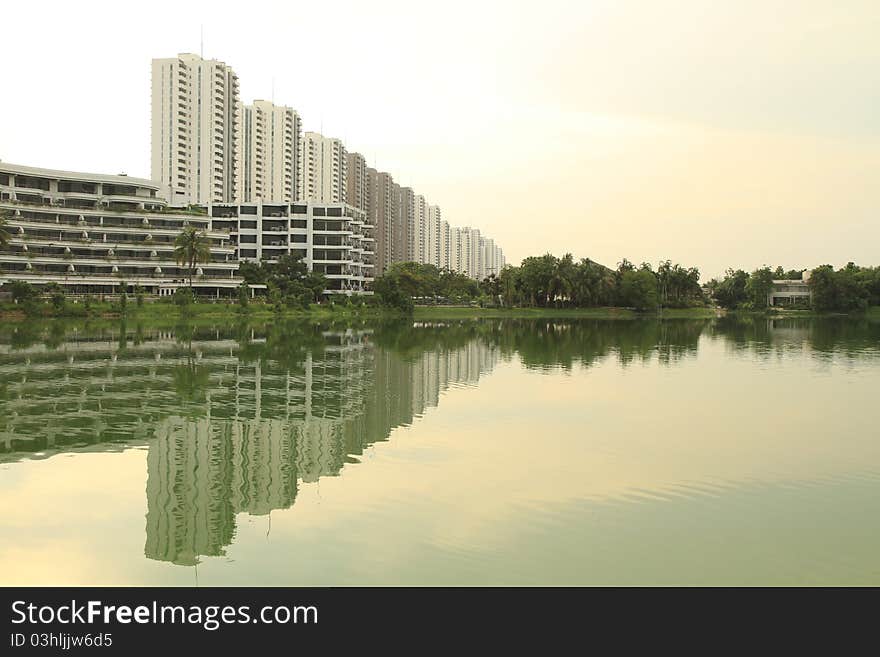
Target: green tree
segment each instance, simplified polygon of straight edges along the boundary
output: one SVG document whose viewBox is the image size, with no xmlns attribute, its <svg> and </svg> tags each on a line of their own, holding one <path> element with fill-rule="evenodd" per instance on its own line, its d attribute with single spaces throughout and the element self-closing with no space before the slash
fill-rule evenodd
<svg viewBox="0 0 880 657">
<path fill-rule="evenodd" d="M 194 295 L 191 287 L 184 288 L 179 288 L 174 292 L 173 300 L 175 304 L 184 308 L 190 306 L 194 301 Z"/>
<path fill-rule="evenodd" d="M 252 285 L 266 284 L 270 273 L 270 269 L 262 267 L 262 263 L 257 263 L 246 261 L 240 261 L 239 266 L 238 273 L 244 280 L 247 284 Z"/>
<path fill-rule="evenodd" d="M 558 286 L 557 279 L 558 260 L 551 253 L 538 257 L 528 257 L 523 260 L 520 269 L 521 290 L 530 305 L 543 307 L 553 300 L 555 292 Z"/>
<path fill-rule="evenodd" d="M 174 256 L 178 265 L 187 266 L 190 291 L 193 286 L 193 275 L 197 264 L 210 262 L 211 257 L 209 240 L 204 232 L 200 231 L 189 225 L 179 234 L 175 240 Z"/>
<path fill-rule="evenodd" d="M 387 273 L 375 279 L 373 285 L 373 290 L 380 304 L 385 307 L 408 313 L 412 313 L 414 304 L 411 296 L 402 289 L 397 277 L 392 271 L 391 276 Z"/>
<path fill-rule="evenodd" d="M 556 260 L 556 265 L 554 274 L 551 280 L 551 287 L 550 292 L 551 300 L 560 303 L 570 302 L 573 294 L 577 273 L 577 269 L 571 254 L 567 253 L 560 259 Z"/>
<path fill-rule="evenodd" d="M 66 300 L 63 289 L 58 283 L 53 282 L 48 284 L 43 288 L 43 292 L 49 296 L 53 309 L 56 314 L 63 314 L 66 308 Z"/>
<path fill-rule="evenodd" d="M 500 283 L 502 300 L 504 305 L 508 307 L 521 303 L 520 282 L 520 268 L 507 265 L 500 272 L 498 278 Z"/>
<path fill-rule="evenodd" d="M 320 302 L 328 283 L 326 278 L 323 274 L 314 271 L 309 271 L 302 281 L 303 285 L 310 296 L 310 301 Z"/>
<path fill-rule="evenodd" d="M 22 281 L 12 281 L 4 284 L 3 288 L 10 293 L 14 302 L 18 304 L 33 300 L 38 296 L 37 290 L 29 283 Z"/>
<path fill-rule="evenodd" d="M 250 298 L 250 289 L 247 282 L 243 281 L 238 287 L 238 303 L 239 307 L 243 310 L 249 306 Z"/>
<path fill-rule="evenodd" d="M 127 282 L 123 281 L 119 283 L 120 290 L 120 294 L 119 301 L 121 312 L 124 313 L 126 312 L 128 300 L 127 289 Z"/>
<path fill-rule="evenodd" d="M 836 272 L 831 265 L 823 265 L 813 270 L 809 279 L 809 284 L 812 294 L 812 303 L 815 310 L 828 311 L 849 312 L 866 309 L 871 301 L 873 288 L 872 283 L 874 274 L 870 269 L 860 268 L 851 262 Z"/>
<path fill-rule="evenodd" d="M 480 282 L 480 286 L 481 290 L 494 304 L 498 303 L 502 295 L 502 283 L 500 278 L 493 273 L 492 273 Z"/>
<path fill-rule="evenodd" d="M 753 308 L 758 309 L 766 308 L 769 304 L 769 295 L 773 288 L 774 272 L 767 266 L 757 269 L 750 274 L 745 289 Z"/>
<path fill-rule="evenodd" d="M 715 284 L 713 293 L 716 301 L 720 306 L 729 309 L 734 309 L 748 300 L 747 286 L 749 278 L 749 274 L 742 270 L 736 270 L 728 269 L 723 280 Z"/>
<path fill-rule="evenodd" d="M 620 295 L 623 305 L 640 310 L 650 310 L 658 308 L 658 299 L 657 280 L 654 274 L 650 269 L 643 268 L 636 271 L 631 270 L 622 272 L 620 282 Z"/>
</svg>

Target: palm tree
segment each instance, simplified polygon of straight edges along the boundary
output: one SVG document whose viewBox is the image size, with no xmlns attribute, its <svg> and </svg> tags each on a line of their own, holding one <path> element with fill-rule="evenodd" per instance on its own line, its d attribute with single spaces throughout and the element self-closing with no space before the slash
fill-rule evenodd
<svg viewBox="0 0 880 657">
<path fill-rule="evenodd" d="M 194 269 L 196 264 L 209 262 L 211 257 L 208 239 L 203 232 L 197 230 L 191 226 L 187 226 L 175 239 L 174 255 L 178 265 L 184 265 L 188 267 L 189 273 L 189 286 L 192 291 Z"/>
</svg>

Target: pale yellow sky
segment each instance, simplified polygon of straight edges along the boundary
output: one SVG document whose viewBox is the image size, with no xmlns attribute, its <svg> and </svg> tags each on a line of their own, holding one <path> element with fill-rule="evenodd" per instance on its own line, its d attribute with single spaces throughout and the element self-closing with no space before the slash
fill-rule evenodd
<svg viewBox="0 0 880 657">
<path fill-rule="evenodd" d="M 568 251 L 612 265 L 621 259 L 657 261 L 667 257 L 700 267 L 706 279 L 730 265 L 752 268 L 765 263 L 790 267 L 854 261 L 879 265 L 880 220 L 880 5 L 874 0 L 818 1 L 599 0 L 526 2 L 248 2 L 167 2 L 161 0 L 124 11 L 114 2 L 33 3 L 3 8 L 3 24 L 13 26 L 0 41 L 4 102 L 0 103 L 0 158 L 25 165 L 149 175 L 149 59 L 199 49 L 199 27 L 204 24 L 204 53 L 233 65 L 241 79 L 244 101 L 273 97 L 298 109 L 307 128 L 343 138 L 348 146 L 441 206 L 452 224 L 476 226 L 497 239 L 512 262 L 532 253 Z"/>
</svg>

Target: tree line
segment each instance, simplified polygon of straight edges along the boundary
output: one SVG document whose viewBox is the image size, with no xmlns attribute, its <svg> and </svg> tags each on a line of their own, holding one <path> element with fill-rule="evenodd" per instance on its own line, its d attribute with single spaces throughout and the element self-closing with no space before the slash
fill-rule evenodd
<svg viewBox="0 0 880 657">
<path fill-rule="evenodd" d="M 466 303 L 480 298 L 483 293 L 480 283 L 464 274 L 430 264 L 411 262 L 397 262 L 389 265 L 384 274 L 374 279 L 373 290 L 380 303 L 384 306 L 405 311 L 412 311 L 413 300 L 457 303 Z"/>
<path fill-rule="evenodd" d="M 766 310 L 775 280 L 803 280 L 806 269 L 788 269 L 765 266 L 750 272 L 728 269 L 724 276 L 700 285 L 700 269 L 664 260 L 655 268 L 649 263 L 635 264 L 624 258 L 614 270 L 587 258 L 576 260 L 570 253 L 560 257 L 546 254 L 525 258 L 519 266 L 510 266 L 477 282 L 464 275 L 431 265 L 411 262 L 395 263 L 375 281 L 373 288 L 381 305 L 411 311 L 414 299 L 457 303 L 478 301 L 482 305 L 509 307 L 564 308 L 623 307 L 646 311 L 668 308 L 688 308 L 715 304 L 730 310 Z M 813 304 L 804 305 L 819 311 L 853 312 L 880 305 L 880 267 L 862 267 L 850 263 L 837 270 L 829 265 L 823 265 L 813 270 L 808 282 Z"/>
<path fill-rule="evenodd" d="M 823 265 L 812 270 L 807 281 L 812 297 L 812 303 L 804 301 L 802 305 L 823 312 L 850 312 L 864 310 L 871 306 L 880 305 L 880 267 L 861 267 L 851 262 L 836 270 L 830 265 Z M 723 278 L 710 280 L 705 286 L 707 294 L 721 307 L 733 310 L 759 310 L 767 308 L 774 280 L 803 280 L 806 270 L 788 270 L 778 267 L 774 270 L 766 266 L 750 272 L 728 269 Z"/>
<path fill-rule="evenodd" d="M 703 296 L 699 283 L 700 274 L 698 269 L 663 260 L 655 270 L 649 262 L 636 266 L 625 258 L 614 270 L 586 258 L 576 261 L 570 253 L 558 258 L 550 253 L 542 256 L 525 258 L 519 267 L 507 266 L 497 276 L 491 275 L 480 284 L 486 294 L 501 301 L 504 306 L 520 306 L 577 308 L 609 306 L 631 307 L 640 310 L 651 310 L 660 307 L 687 307 L 702 304 Z"/>
<path fill-rule="evenodd" d="M 268 301 L 276 305 L 300 306 L 307 309 L 310 303 L 321 301 L 323 293 L 327 286 L 327 279 L 323 274 L 309 270 L 307 265 L 300 255 L 286 254 L 281 256 L 274 262 L 264 261 L 260 262 L 240 261 L 238 273 L 244 280 L 239 294 L 241 305 L 247 305 L 248 285 L 266 285 Z"/>
<path fill-rule="evenodd" d="M 413 299 L 427 299 L 457 303 L 478 301 L 483 305 L 498 305 L 506 307 L 575 308 L 618 306 L 649 310 L 661 307 L 688 307 L 703 304 L 704 298 L 699 283 L 699 269 L 663 261 L 656 270 L 646 262 L 637 267 L 625 258 L 614 270 L 586 258 L 576 261 L 570 253 L 559 258 L 551 254 L 524 259 L 519 267 L 507 266 L 498 274 L 492 274 L 478 282 L 462 274 L 428 264 L 409 262 L 392 264 L 384 274 L 376 279 L 373 288 L 382 305 L 406 310 L 411 308 Z"/>
</svg>

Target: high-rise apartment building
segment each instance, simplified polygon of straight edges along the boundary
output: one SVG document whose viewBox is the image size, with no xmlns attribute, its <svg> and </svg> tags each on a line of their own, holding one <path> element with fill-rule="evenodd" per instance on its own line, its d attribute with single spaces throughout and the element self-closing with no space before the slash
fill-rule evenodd
<svg viewBox="0 0 880 657">
<path fill-rule="evenodd" d="M 236 172 L 237 180 L 235 202 L 244 203 L 267 201 L 288 203 L 296 199 L 299 151 L 301 134 L 301 120 L 296 111 L 286 106 L 279 106 L 264 100 L 257 100 L 251 105 L 239 105 L 237 133 L 239 137 L 236 153 Z"/>
<path fill-rule="evenodd" d="M 301 139 L 301 153 L 299 169 L 298 200 L 313 201 L 321 203 L 342 203 L 346 201 L 346 150 L 341 140 L 327 137 L 315 132 L 304 132 Z"/>
<path fill-rule="evenodd" d="M 393 261 L 427 263 L 478 278 L 500 271 L 504 261 L 502 250 L 474 229 L 453 227 L 443 219 L 439 206 L 429 204 L 426 197 L 396 183 L 390 174 L 370 167 L 361 153 L 348 153 L 341 140 L 301 130 L 300 116 L 291 108 L 260 99 L 247 106 L 239 102 L 238 78 L 225 63 L 191 54 L 181 54 L 176 58 L 152 60 L 152 177 L 170 205 L 254 204 L 281 205 L 294 203 L 345 204 L 364 213 L 367 224 L 375 229 L 375 275 L 381 275 Z"/>
<path fill-rule="evenodd" d="M 477 279 L 481 270 L 482 259 L 479 246 L 480 242 L 480 230 L 468 227 L 460 228 L 461 242 L 461 273 L 473 278 Z"/>
<path fill-rule="evenodd" d="M 406 262 L 415 260 L 414 238 L 413 240 L 415 223 L 414 210 L 415 199 L 412 188 L 395 186 L 396 196 L 396 207 L 393 242 L 394 252 L 394 262 Z"/>
<path fill-rule="evenodd" d="M 375 250 L 376 275 L 381 275 L 394 259 L 393 240 L 396 202 L 393 177 L 389 174 L 369 167 L 366 169 L 369 192 L 367 215 L 368 223 L 374 226 L 376 243 Z"/>
<path fill-rule="evenodd" d="M 414 233 L 413 237 L 414 243 L 414 260 L 420 263 L 427 263 L 427 201 L 423 195 L 415 195 L 413 212 L 414 218 Z"/>
<path fill-rule="evenodd" d="M 458 273 L 462 273 L 462 261 L 463 263 L 461 244 L 461 229 L 457 227 L 449 227 L 448 249 L 447 247 L 448 261 L 447 268 Z"/>
<path fill-rule="evenodd" d="M 166 194 L 172 204 L 199 204 L 228 201 L 236 199 L 235 155 L 238 141 L 236 113 L 238 109 L 239 83 L 235 72 L 224 63 L 185 53 L 173 58 L 152 60 L 152 75 L 151 178 L 167 189 Z"/>
<path fill-rule="evenodd" d="M 443 262 L 445 259 L 443 255 L 443 246 L 441 242 L 441 224 L 442 218 L 439 206 L 433 205 L 428 205 L 426 209 L 427 215 L 427 236 L 426 240 L 427 250 L 427 255 L 426 262 L 433 264 L 438 267 L 443 268 Z"/>
<path fill-rule="evenodd" d="M 346 154 L 346 203 L 352 206 L 365 211 L 368 209 L 369 189 L 368 185 L 366 159 L 360 153 L 354 152 L 350 152 Z"/>
<path fill-rule="evenodd" d="M 451 269 L 451 234 L 452 228 L 447 221 L 441 219 L 439 222 L 438 235 L 439 233 L 439 268 Z"/>
<path fill-rule="evenodd" d="M 479 281 L 492 274 L 497 274 L 500 270 L 497 265 L 494 241 L 490 238 L 481 238 L 480 244 L 482 267 L 478 274 Z"/>
</svg>

